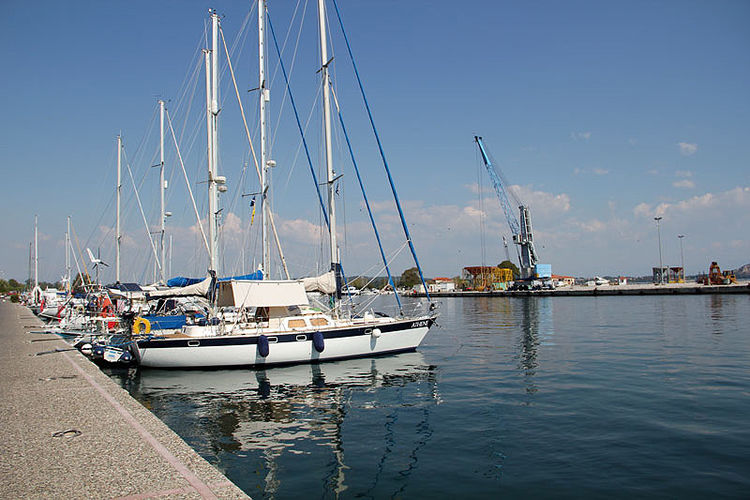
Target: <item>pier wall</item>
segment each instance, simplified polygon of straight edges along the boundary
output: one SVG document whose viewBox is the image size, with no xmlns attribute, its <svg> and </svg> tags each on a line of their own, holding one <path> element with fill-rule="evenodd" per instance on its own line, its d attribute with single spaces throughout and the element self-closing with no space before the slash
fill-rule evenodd
<svg viewBox="0 0 750 500">
<path fill-rule="evenodd" d="M 241 490 L 201 457 L 162 422 L 104 374 L 90 361 L 56 336 L 28 333 L 33 329 L 39 329 L 41 323 L 27 307 L 0 301 L 0 428 L 5 436 L 0 442 L 0 498 L 146 498 L 159 497 L 180 498 L 248 498 Z"/>
</svg>

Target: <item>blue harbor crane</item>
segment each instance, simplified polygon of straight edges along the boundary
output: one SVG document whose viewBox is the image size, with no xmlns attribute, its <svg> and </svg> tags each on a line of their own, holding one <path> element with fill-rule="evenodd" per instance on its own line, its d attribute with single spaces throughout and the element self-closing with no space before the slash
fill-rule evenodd
<svg viewBox="0 0 750 500">
<path fill-rule="evenodd" d="M 551 278 L 551 270 L 548 266 L 544 266 L 544 272 L 538 266 L 538 257 L 534 246 L 531 220 L 528 206 L 521 203 L 515 194 L 506 190 L 507 181 L 497 168 L 485 146 L 481 137 L 475 135 L 474 139 L 479 148 L 484 165 L 489 175 L 511 231 L 513 242 L 518 245 L 517 249 L 522 280 L 529 280 L 535 278 Z M 520 219 L 516 217 L 509 199 L 509 195 L 519 210 Z"/>
</svg>

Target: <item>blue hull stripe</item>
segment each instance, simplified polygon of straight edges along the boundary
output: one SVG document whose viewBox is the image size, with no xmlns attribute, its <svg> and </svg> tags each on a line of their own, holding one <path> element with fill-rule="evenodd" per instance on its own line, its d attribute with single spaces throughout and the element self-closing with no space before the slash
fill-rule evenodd
<svg viewBox="0 0 750 500">
<path fill-rule="evenodd" d="M 233 336 L 229 335 L 218 337 L 200 337 L 172 339 L 156 337 L 137 341 L 139 348 L 146 349 L 165 348 L 188 347 L 188 341 L 200 340 L 200 347 L 258 344 L 258 335 L 251 335 Z M 323 330 L 326 339 L 331 339 L 369 335 L 373 328 L 378 328 L 384 333 L 415 328 L 431 327 L 434 322 L 434 317 L 421 320 L 410 320 L 384 325 L 367 326 L 337 330 Z M 314 331 L 296 332 L 273 335 L 266 335 L 277 339 L 277 343 L 298 342 L 297 337 L 303 335 L 307 336 L 305 340 L 311 341 Z"/>
</svg>

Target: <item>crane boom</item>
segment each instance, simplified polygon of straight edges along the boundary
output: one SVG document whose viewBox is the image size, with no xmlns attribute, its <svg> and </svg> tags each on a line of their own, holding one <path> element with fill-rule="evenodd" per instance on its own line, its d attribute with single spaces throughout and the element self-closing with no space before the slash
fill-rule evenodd
<svg viewBox="0 0 750 500">
<path fill-rule="evenodd" d="M 489 174 L 492 183 L 512 233 L 512 234 L 520 234 L 520 224 L 513 211 L 503 184 L 486 150 L 481 137 L 475 136 L 474 138 L 479 148 L 483 162 Z"/>
<path fill-rule="evenodd" d="M 520 222 L 513 211 L 500 175 L 485 146 L 481 137 L 475 135 L 474 139 L 479 148 L 484 165 L 489 175 L 511 231 L 513 242 L 520 246 L 519 257 L 520 270 L 522 279 L 531 278 L 535 273 L 535 267 L 538 262 L 538 257 L 535 251 L 530 213 L 528 207 L 519 202 L 519 208 Z"/>
</svg>

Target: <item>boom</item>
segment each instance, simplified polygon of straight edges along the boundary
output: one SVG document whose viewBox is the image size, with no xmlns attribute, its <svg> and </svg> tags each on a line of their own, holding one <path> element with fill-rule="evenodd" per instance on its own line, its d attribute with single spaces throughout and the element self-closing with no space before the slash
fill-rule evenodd
<svg viewBox="0 0 750 500">
<path fill-rule="evenodd" d="M 538 257 L 534 248 L 532 227 L 529 209 L 514 197 L 514 201 L 519 205 L 520 222 L 513 211 L 500 174 L 493 163 L 481 137 L 475 135 L 475 141 L 479 148 L 483 162 L 489 175 L 511 231 L 514 243 L 519 245 L 519 262 L 522 279 L 534 277 L 534 268 L 538 262 Z"/>
</svg>

